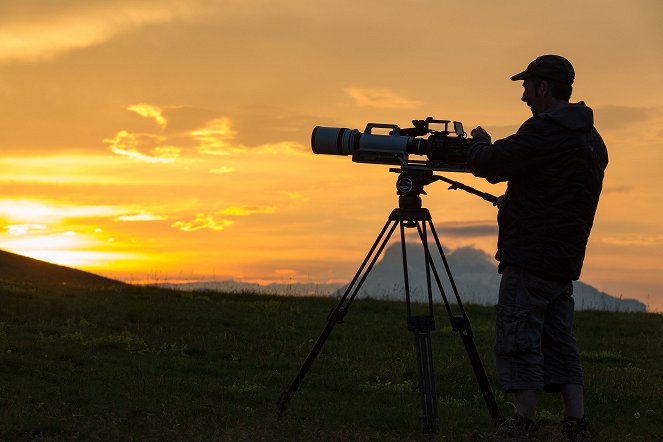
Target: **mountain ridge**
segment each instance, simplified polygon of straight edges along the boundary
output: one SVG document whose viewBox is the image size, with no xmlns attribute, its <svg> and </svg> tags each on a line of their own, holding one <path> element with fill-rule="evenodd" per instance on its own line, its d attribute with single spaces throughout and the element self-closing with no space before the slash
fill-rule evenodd
<svg viewBox="0 0 663 442">
<path fill-rule="evenodd" d="M 461 247 L 445 254 L 462 302 L 483 305 L 494 305 L 497 301 L 500 278 L 495 261 L 490 255 L 473 247 Z M 320 284 L 310 283 L 270 284 L 264 285 L 227 280 L 222 281 L 206 281 L 177 284 L 159 284 L 165 287 L 183 290 L 207 290 L 236 293 L 248 292 L 294 296 L 340 296 L 345 290 L 348 284 Z M 376 263 L 357 296 L 359 298 L 398 300 L 404 300 L 403 270 L 400 243 L 394 243 L 385 249 L 380 260 Z M 573 281 L 576 310 L 631 311 L 646 311 L 646 305 L 636 299 L 621 299 L 599 290 L 583 282 Z M 422 302 L 426 300 L 425 273 L 423 254 L 420 246 L 408 244 L 406 250 L 408 261 L 411 298 L 416 302 Z M 439 257 L 434 257 L 435 265 L 443 280 L 443 288 L 448 300 L 455 303 L 455 298 L 449 284 L 445 281 L 443 263 Z M 435 302 L 441 302 L 439 291 L 435 288 L 433 294 Z M 431 275 L 432 282 L 435 287 L 435 278 Z"/>
</svg>

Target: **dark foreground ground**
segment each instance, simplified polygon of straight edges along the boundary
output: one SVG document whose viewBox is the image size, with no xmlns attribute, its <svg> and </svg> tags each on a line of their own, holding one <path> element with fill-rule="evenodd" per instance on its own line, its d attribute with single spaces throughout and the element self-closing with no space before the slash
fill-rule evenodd
<svg viewBox="0 0 663 442">
<path fill-rule="evenodd" d="M 406 329 L 403 303 L 363 300 L 354 302 L 344 324 L 337 326 L 282 418 L 275 414 L 277 397 L 288 386 L 326 322 L 325 317 L 336 301 L 322 298 L 295 298 L 205 293 L 192 294 L 119 285 L 103 287 L 42 286 L 4 282 L 0 286 L 0 440 L 398 440 L 470 440 L 475 430 L 491 431 L 490 420 L 459 337 L 451 332 L 444 309 L 437 310 L 437 330 L 432 335 L 441 434 L 428 438 L 420 433 L 420 409 L 413 336 Z M 663 315 L 626 313 L 579 312 L 575 323 L 586 375 L 586 406 L 598 441 L 663 441 Z M 492 308 L 468 307 L 476 337 L 476 343 L 494 387 L 492 346 L 494 313 Z M 559 397 L 543 396 L 538 416 L 540 427 L 530 440 L 559 440 L 559 423 L 562 417 Z M 511 398 L 495 393 L 506 415 L 513 414 Z"/>
</svg>

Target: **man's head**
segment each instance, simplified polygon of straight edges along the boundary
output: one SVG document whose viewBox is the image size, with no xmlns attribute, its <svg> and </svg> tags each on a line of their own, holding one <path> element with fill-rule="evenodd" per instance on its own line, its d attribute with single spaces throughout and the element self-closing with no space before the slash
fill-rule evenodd
<svg viewBox="0 0 663 442">
<path fill-rule="evenodd" d="M 524 80 L 523 86 L 525 90 L 522 97 L 522 101 L 526 102 L 532 110 L 533 116 L 545 111 L 556 102 L 561 101 L 568 102 L 572 92 L 572 85 L 575 78 L 575 73 L 573 67 L 569 61 L 563 57 L 556 55 L 545 55 L 539 57 L 529 64 L 527 68 L 522 72 L 511 77 L 512 81 Z"/>
</svg>

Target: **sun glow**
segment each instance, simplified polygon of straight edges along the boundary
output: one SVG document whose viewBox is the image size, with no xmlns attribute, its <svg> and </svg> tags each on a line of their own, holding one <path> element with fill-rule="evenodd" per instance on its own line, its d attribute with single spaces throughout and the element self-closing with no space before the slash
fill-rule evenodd
<svg viewBox="0 0 663 442">
<path fill-rule="evenodd" d="M 69 205 L 63 202 L 32 200 L 0 200 L 0 247 L 18 254 L 61 265 L 91 269 L 109 269 L 121 262 L 144 260 L 145 256 L 140 253 L 126 251 L 131 245 L 118 241 L 102 228 L 88 223 L 96 222 L 106 224 L 116 221 L 133 221 L 161 219 L 154 215 L 143 213 L 139 216 L 126 215 L 131 210 L 118 206 L 93 206 Z"/>
</svg>

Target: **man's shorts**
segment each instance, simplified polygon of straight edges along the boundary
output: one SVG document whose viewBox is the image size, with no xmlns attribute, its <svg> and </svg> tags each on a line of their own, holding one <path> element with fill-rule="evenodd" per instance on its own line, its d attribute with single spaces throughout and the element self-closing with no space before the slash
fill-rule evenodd
<svg viewBox="0 0 663 442">
<path fill-rule="evenodd" d="M 502 389 L 506 392 L 517 390 L 534 390 L 559 391 L 562 384 L 583 384 L 583 375 L 576 341 L 572 334 L 574 308 L 573 289 L 571 282 L 552 281 L 540 278 L 519 267 L 507 266 L 503 272 L 499 292 L 499 301 L 496 307 L 497 311 L 495 345 L 497 371 Z"/>
</svg>

